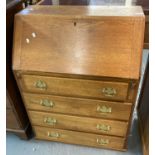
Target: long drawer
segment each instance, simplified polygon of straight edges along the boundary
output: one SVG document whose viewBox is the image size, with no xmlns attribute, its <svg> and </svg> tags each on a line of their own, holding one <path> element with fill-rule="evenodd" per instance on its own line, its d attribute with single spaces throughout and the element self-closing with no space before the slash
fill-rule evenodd
<svg viewBox="0 0 155 155">
<path fill-rule="evenodd" d="M 95 133 L 102 134 L 113 135 L 118 136 L 122 136 L 122 137 L 126 136 L 127 129 L 128 123 L 126 122 L 117 121 L 101 119 L 91 118 L 85 117 L 81 117 L 66 115 L 50 113 L 40 112 L 33 111 L 29 111 L 30 118 L 33 125 L 37 125 L 41 126 L 57 128 L 62 129 L 74 130 L 79 131 Z"/>
<path fill-rule="evenodd" d="M 43 127 L 34 126 L 34 128 L 36 136 L 37 139 L 41 139 L 55 141 L 67 143 L 76 144 L 84 145 L 89 146 L 97 147 L 102 148 L 106 148 L 122 150 L 124 149 L 124 145 L 125 139 L 123 138 L 107 136 L 100 135 L 87 133 L 79 132 L 75 131 L 71 131 L 58 129 L 54 129 Z"/>
<path fill-rule="evenodd" d="M 105 118 L 115 119 L 122 120 L 129 120 L 131 109 L 132 104 L 130 103 L 126 103 L 114 102 L 98 100 L 86 99 L 77 98 L 65 97 L 51 95 L 33 94 L 23 93 L 24 98 L 26 106 L 29 110 L 35 110 L 60 113 L 65 114 L 94 117 Z"/>
<path fill-rule="evenodd" d="M 118 100 L 122 101 L 126 100 L 127 96 L 128 87 L 128 83 L 118 82 L 98 81 L 90 80 L 76 79 L 64 78 L 52 77 L 42 76 L 26 75 L 22 75 L 22 79 L 21 84 L 24 91 L 29 92 L 41 93 L 48 94 L 56 94 L 60 95 L 73 96 L 91 98 L 95 98 L 113 100 Z"/>
</svg>

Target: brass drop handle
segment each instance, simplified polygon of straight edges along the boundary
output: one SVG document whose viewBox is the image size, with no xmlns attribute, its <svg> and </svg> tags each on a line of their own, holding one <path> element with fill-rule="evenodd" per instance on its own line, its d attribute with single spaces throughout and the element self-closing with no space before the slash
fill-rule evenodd
<svg viewBox="0 0 155 155">
<path fill-rule="evenodd" d="M 46 107 L 53 107 L 54 106 L 54 102 L 48 99 L 43 99 L 39 101 L 37 100 L 30 100 L 30 102 L 34 103 L 39 104 Z"/>
<path fill-rule="evenodd" d="M 60 134 L 58 133 L 51 133 L 49 132 L 47 133 L 48 137 L 57 138 L 61 137 L 60 136 Z"/>
<path fill-rule="evenodd" d="M 54 103 L 50 100 L 46 99 L 42 99 L 41 101 L 40 99 L 40 104 L 43 106 L 49 107 L 53 107 L 54 105 Z"/>
<path fill-rule="evenodd" d="M 114 97 L 117 93 L 116 89 L 109 87 L 105 87 L 107 88 L 103 88 L 102 93 L 103 91 L 104 96 L 110 97 Z"/>
<path fill-rule="evenodd" d="M 111 126 L 102 124 L 97 124 L 96 128 L 99 130 L 101 130 L 105 132 L 107 132 L 111 130 Z"/>
<path fill-rule="evenodd" d="M 44 81 L 40 80 L 39 80 L 35 82 L 34 85 L 36 88 L 45 89 L 43 90 L 47 89 L 47 85 Z"/>
<path fill-rule="evenodd" d="M 101 106 L 97 106 L 97 111 L 103 113 L 112 113 L 112 108 L 111 107 Z"/>
<path fill-rule="evenodd" d="M 44 123 L 48 124 L 49 125 L 55 125 L 57 121 L 55 118 L 46 117 L 45 119 L 44 117 Z"/>
<path fill-rule="evenodd" d="M 107 139 L 97 139 L 97 143 L 100 145 L 105 145 L 109 144 L 109 140 Z"/>
</svg>

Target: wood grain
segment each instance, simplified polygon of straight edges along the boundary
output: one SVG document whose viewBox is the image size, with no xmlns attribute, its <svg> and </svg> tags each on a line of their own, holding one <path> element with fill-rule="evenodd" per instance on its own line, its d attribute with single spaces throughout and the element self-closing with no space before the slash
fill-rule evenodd
<svg viewBox="0 0 155 155">
<path fill-rule="evenodd" d="M 120 6 L 83 6 L 70 6 L 72 5 L 67 6 L 63 5 L 59 6 L 56 5 L 52 6 L 46 6 L 37 5 L 33 6 L 30 6 L 21 12 L 19 13 L 25 15 L 29 14 L 36 15 L 36 14 L 51 15 L 55 17 L 66 17 L 66 16 L 82 18 L 89 18 L 89 16 L 92 18 L 105 18 L 103 17 L 108 16 L 111 18 L 112 16 L 119 17 L 123 17 L 127 18 L 134 17 L 134 16 L 139 18 L 144 16 L 143 12 L 142 7 L 138 6 L 132 6 L 128 7 Z"/>
<path fill-rule="evenodd" d="M 97 81 L 78 79 L 61 78 L 55 77 L 36 76 L 34 75 L 22 75 L 21 80 L 22 80 L 21 83 L 22 89 L 27 92 L 33 92 L 47 94 L 55 94 L 72 96 L 83 97 L 96 98 L 112 100 L 119 100 L 121 101 L 126 100 L 127 97 L 128 83 L 119 82 L 101 81 Z M 116 94 L 112 96 L 107 96 L 103 93 L 103 89 L 105 88 L 112 88 L 116 90 Z M 47 88 L 48 89 L 44 89 L 36 88 L 35 83 L 40 80 L 46 82 Z"/>
<path fill-rule="evenodd" d="M 24 98 L 26 106 L 28 110 L 34 110 L 39 111 L 52 112 L 66 114 L 92 117 L 107 118 L 111 119 L 124 120 L 128 121 L 131 111 L 131 107 L 132 103 L 126 103 L 112 102 L 99 100 L 95 100 L 78 98 L 66 97 L 50 95 L 43 95 L 37 94 L 23 93 Z M 53 107 L 50 107 L 44 106 L 40 104 L 42 100 L 47 100 L 53 103 L 54 104 Z M 107 108 L 111 108 L 111 113 L 104 113 L 96 109 L 101 108 L 104 106 Z"/>
<path fill-rule="evenodd" d="M 14 57 L 14 69 L 19 70 L 34 71 L 49 72 L 66 74 L 89 75 L 122 78 L 139 79 L 139 72 L 141 60 L 141 54 L 143 42 L 143 35 L 145 19 L 142 11 L 140 7 L 122 8 L 124 7 L 91 7 L 77 6 L 79 7 L 72 6 L 68 7 L 64 6 L 37 6 L 28 8 L 16 16 L 16 28 L 21 31 L 15 36 L 14 47 L 14 51 L 17 51 Z M 36 34 L 35 38 L 32 37 L 32 33 Z M 28 44 L 25 39 L 30 39 Z"/>
<path fill-rule="evenodd" d="M 54 129 L 42 127 L 34 126 L 34 129 L 36 134 L 36 138 L 38 139 L 42 139 L 46 140 L 62 142 L 66 143 L 77 144 L 96 147 L 102 148 L 106 148 L 120 150 L 124 150 L 123 146 L 124 144 L 124 138 L 114 137 L 106 136 L 104 135 L 94 134 L 71 131 L 66 130 Z M 109 140 L 109 144 L 103 145 L 101 145 L 97 143 L 97 139 L 102 140 L 100 139 Z M 48 132 L 51 133 L 56 133 L 60 134 L 60 137 L 58 138 L 50 137 L 48 136 Z"/>
<path fill-rule="evenodd" d="M 28 111 L 31 121 L 32 125 L 36 125 L 48 127 L 55 128 L 72 130 L 76 131 L 80 131 L 94 133 L 112 135 L 118 136 L 122 136 L 122 137 L 126 135 L 128 124 L 127 122 L 116 121 L 103 119 L 99 119 L 84 117 L 73 116 L 67 115 L 57 114 L 53 113 L 49 113 L 33 111 Z M 110 126 L 110 130 L 108 131 L 104 131 L 97 128 L 98 123 L 99 125 L 103 125 Z M 53 125 L 50 124 L 43 121 L 47 118 L 56 119 L 56 123 Z"/>
<path fill-rule="evenodd" d="M 134 6 L 130 7 L 77 6 L 38 6 L 31 6 L 16 15 L 15 32 L 14 43 L 13 68 L 17 82 L 23 98 L 30 119 L 36 133 L 36 138 L 41 139 L 52 140 L 69 143 L 122 150 L 126 147 L 132 114 L 139 81 L 144 33 L 145 18 L 141 7 Z M 101 146 L 96 144 L 97 141 L 96 136 L 103 136 L 103 138 L 109 138 L 108 145 Z M 52 136 L 54 132 L 60 132 L 62 136 L 58 139 L 47 137 L 47 132 L 51 132 Z M 110 112 L 103 115 L 97 109 L 101 109 L 102 106 L 106 106 Z M 43 106 L 43 100 L 50 100 L 51 108 Z M 111 94 L 113 95 L 105 94 L 105 90 Z M 44 86 L 41 89 L 40 85 Z"/>
</svg>

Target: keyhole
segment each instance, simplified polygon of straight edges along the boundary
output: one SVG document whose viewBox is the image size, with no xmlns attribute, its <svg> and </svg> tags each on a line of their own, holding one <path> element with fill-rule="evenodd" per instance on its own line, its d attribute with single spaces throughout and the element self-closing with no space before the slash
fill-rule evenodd
<svg viewBox="0 0 155 155">
<path fill-rule="evenodd" d="M 74 22 L 74 26 L 76 26 L 76 22 Z"/>
</svg>

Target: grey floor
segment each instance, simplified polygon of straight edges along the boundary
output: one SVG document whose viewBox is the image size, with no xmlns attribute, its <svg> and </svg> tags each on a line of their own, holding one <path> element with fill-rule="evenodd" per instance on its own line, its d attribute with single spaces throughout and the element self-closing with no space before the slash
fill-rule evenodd
<svg viewBox="0 0 155 155">
<path fill-rule="evenodd" d="M 132 125 L 129 137 L 128 146 L 128 150 L 127 152 L 111 151 L 112 150 L 99 149 L 87 147 L 66 144 L 54 142 L 45 141 L 41 141 L 32 139 L 28 141 L 24 140 L 21 140 L 20 138 L 13 134 L 9 133 L 7 133 L 6 140 L 6 149 L 7 155 L 142 155 L 142 151 L 140 139 L 138 130 L 137 117 L 136 109 L 133 114 L 133 118 Z M 148 54 L 148 50 L 144 50 L 143 55 L 142 72 L 142 76 L 143 74 Z"/>
</svg>

